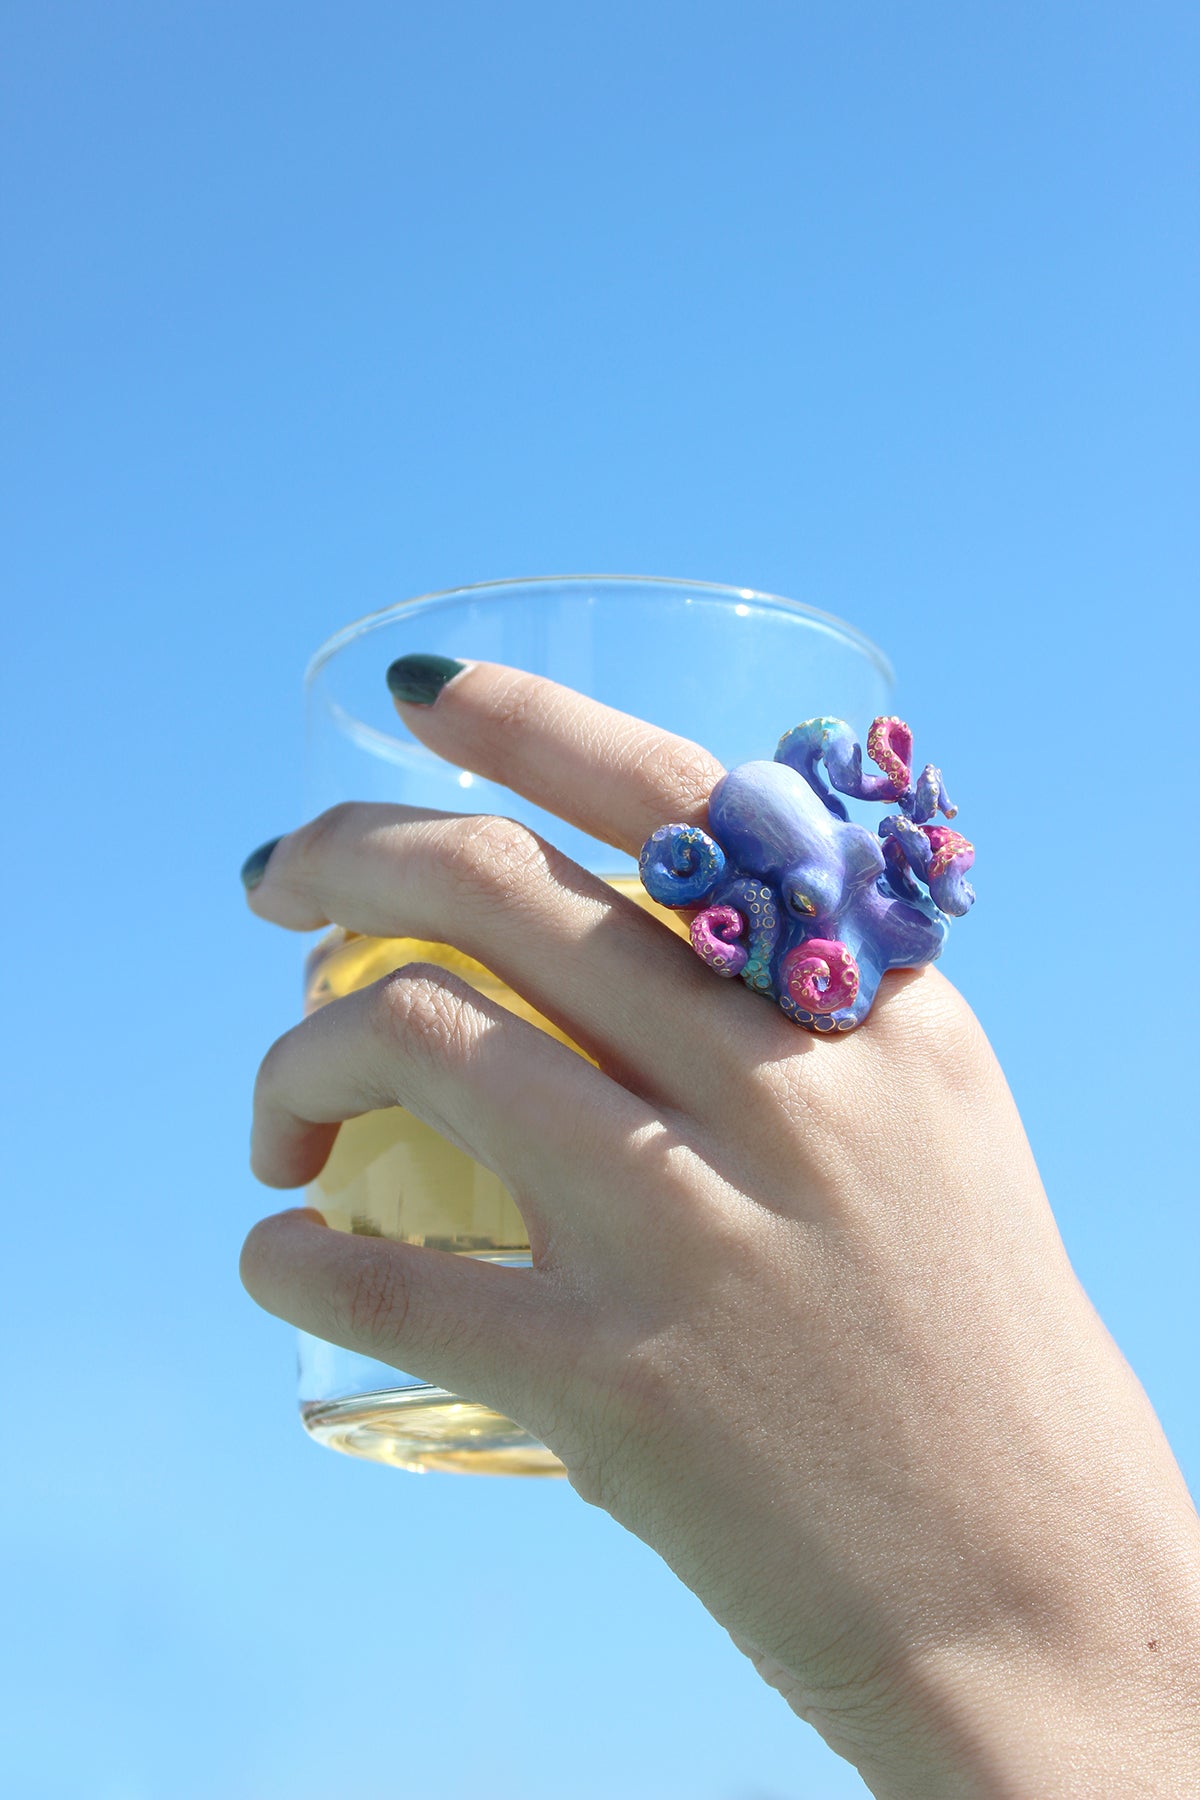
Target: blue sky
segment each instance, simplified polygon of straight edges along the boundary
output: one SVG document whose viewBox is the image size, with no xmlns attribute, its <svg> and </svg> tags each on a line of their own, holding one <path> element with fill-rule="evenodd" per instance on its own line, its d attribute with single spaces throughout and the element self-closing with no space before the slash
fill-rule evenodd
<svg viewBox="0 0 1200 1800">
<path fill-rule="evenodd" d="M 235 1262 L 244 1228 L 270 1204 L 245 1169 L 249 1087 L 260 1054 L 297 1009 L 299 946 L 243 913 L 236 871 L 247 850 L 301 817 L 300 675 L 311 649 L 341 622 L 406 595 L 475 580 L 582 568 L 684 575 L 787 593 L 853 620 L 893 657 L 900 709 L 945 764 L 978 854 L 979 903 L 946 962 L 999 1047 L 1077 1267 L 1156 1403 L 1194 1487 L 1198 1478 L 1195 1158 L 1182 1121 L 1195 1084 L 1196 317 L 1197 13 L 1179 4 L 584 5 L 67 4 L 2 12 L 6 587 L 8 1269 L 2 1352 L 10 1378 L 1 1580 L 18 1619 L 0 1651 L 0 1792 L 30 1800 L 382 1800 L 412 1794 L 499 1800 L 808 1800 L 864 1791 L 764 1687 L 654 1557 L 559 1485 L 406 1478 L 317 1451 L 294 1422 L 291 1334 L 242 1297 Z"/>
</svg>

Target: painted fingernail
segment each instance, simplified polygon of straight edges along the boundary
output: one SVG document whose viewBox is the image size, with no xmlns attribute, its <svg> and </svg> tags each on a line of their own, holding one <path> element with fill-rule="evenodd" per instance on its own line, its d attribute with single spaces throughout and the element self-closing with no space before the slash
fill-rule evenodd
<svg viewBox="0 0 1200 1800">
<path fill-rule="evenodd" d="M 439 655 L 418 653 L 405 656 L 392 663 L 387 672 L 387 684 L 394 698 L 406 704 L 429 706 L 433 704 L 445 685 L 468 666 L 465 662 Z"/>
<path fill-rule="evenodd" d="M 277 837 L 256 848 L 242 865 L 240 873 L 243 884 L 247 892 L 253 891 L 263 880 L 269 860 L 281 837 Z"/>
</svg>

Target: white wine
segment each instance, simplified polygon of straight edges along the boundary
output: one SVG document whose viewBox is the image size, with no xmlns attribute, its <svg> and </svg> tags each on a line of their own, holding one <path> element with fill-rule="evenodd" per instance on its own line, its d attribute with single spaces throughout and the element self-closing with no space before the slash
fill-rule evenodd
<svg viewBox="0 0 1200 1800">
<path fill-rule="evenodd" d="M 399 1106 L 368 1114 L 342 1124 L 327 1166 L 308 1191 L 308 1200 L 333 1228 L 520 1266 L 529 1264 L 528 1233 L 513 1200 L 497 1177 Z M 561 1464 L 542 1444 L 505 1417 L 426 1384 L 413 1384 L 329 1401 L 302 1401 L 303 1424 L 318 1441 L 350 1454 L 412 1470 L 445 1469 L 479 1473 L 562 1474 Z M 571 1040 L 482 965 L 447 945 L 408 938 L 379 939 L 333 930 L 315 947 L 306 964 L 305 1013 L 377 980 L 395 968 L 414 961 L 437 964 L 567 1045 Z M 651 902 L 635 876 L 609 877 L 611 885 L 678 930 L 680 922 Z"/>
</svg>

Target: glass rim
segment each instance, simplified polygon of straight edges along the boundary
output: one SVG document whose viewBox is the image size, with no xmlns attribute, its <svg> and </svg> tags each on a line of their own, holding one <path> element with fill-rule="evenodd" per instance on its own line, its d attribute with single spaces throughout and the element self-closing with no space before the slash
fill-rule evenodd
<svg viewBox="0 0 1200 1800">
<path fill-rule="evenodd" d="M 468 597 L 485 598 L 498 590 L 592 582 L 614 585 L 647 586 L 725 596 L 734 601 L 753 602 L 804 617 L 858 649 L 878 669 L 890 690 L 895 686 L 895 671 L 888 656 L 871 638 L 844 619 L 811 605 L 772 593 L 720 583 L 650 575 L 579 573 L 502 578 L 419 594 L 368 613 L 338 629 L 320 644 L 306 666 L 303 681 L 307 691 L 322 671 L 347 644 L 418 607 Z"/>
</svg>

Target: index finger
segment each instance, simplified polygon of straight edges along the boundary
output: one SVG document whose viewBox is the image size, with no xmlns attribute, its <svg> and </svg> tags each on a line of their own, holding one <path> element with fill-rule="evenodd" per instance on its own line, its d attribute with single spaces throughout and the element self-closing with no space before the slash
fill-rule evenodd
<svg viewBox="0 0 1200 1800">
<path fill-rule="evenodd" d="M 665 822 L 705 824 L 709 793 L 725 770 L 704 748 L 537 675 L 493 663 L 456 665 L 443 658 L 408 656 L 390 666 L 387 681 L 405 724 L 426 746 L 453 763 L 509 788 L 598 839 L 636 856 L 650 834 Z"/>
</svg>

